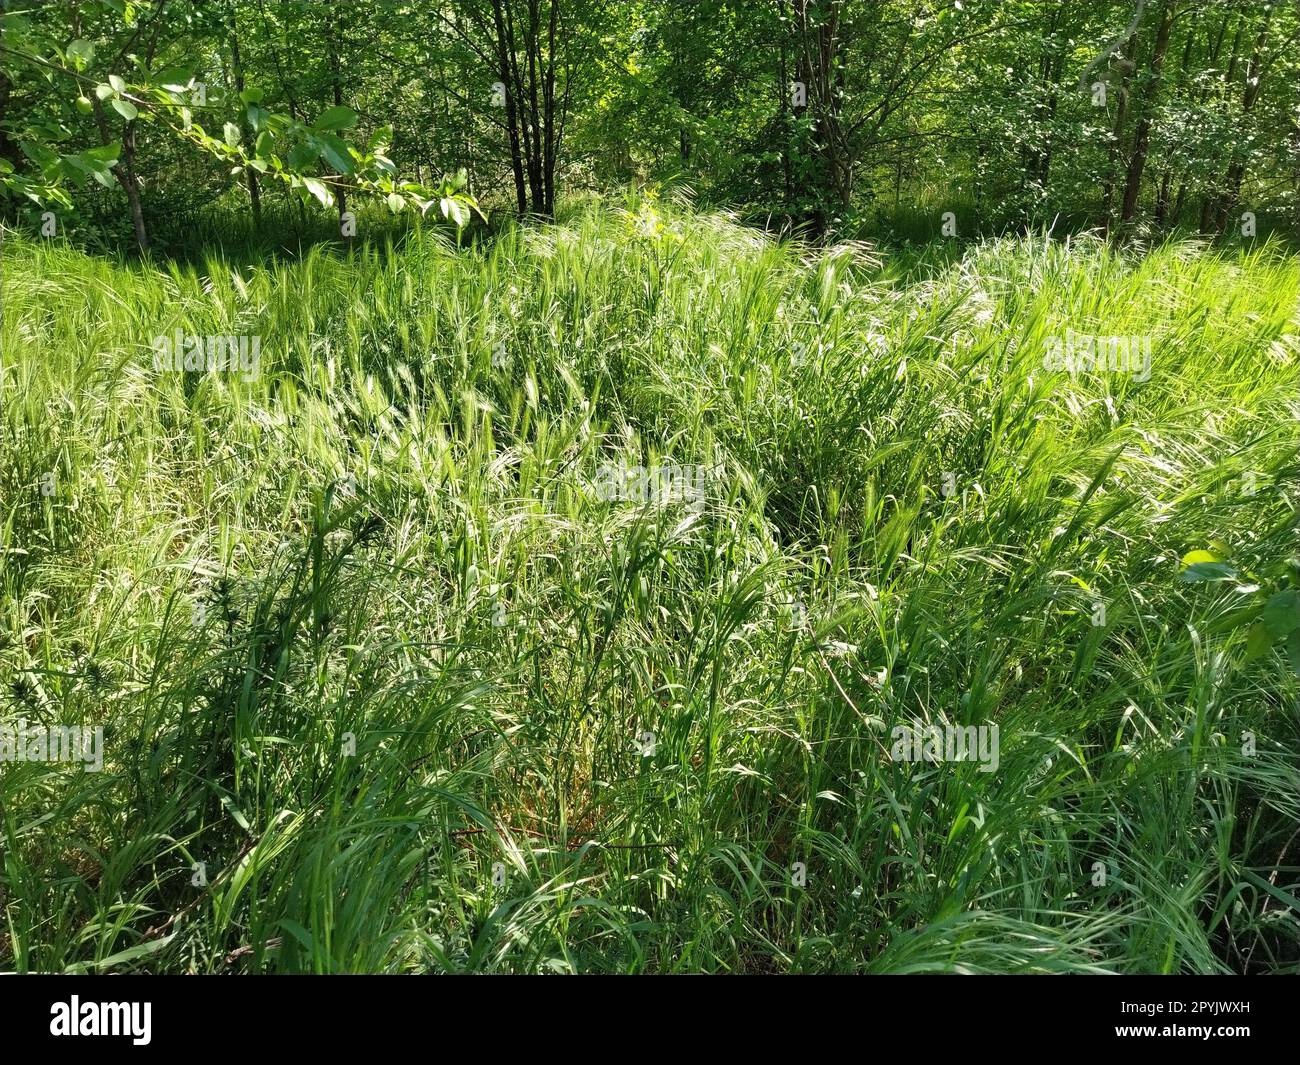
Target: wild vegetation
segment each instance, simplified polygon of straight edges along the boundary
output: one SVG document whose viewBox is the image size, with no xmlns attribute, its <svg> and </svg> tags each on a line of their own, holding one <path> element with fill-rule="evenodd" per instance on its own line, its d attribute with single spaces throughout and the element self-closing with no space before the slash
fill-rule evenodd
<svg viewBox="0 0 1300 1065">
<path fill-rule="evenodd" d="M 54 0 L 5 8 L 0 67 L 0 756 L 0 969 L 24 972 L 783 972 L 1296 973 L 1300 968 L 1300 259 L 1295 250 L 1295 8 L 1272 4 L 1138 5 L 1107 4 L 584 3 L 541 0 L 430 3 Z M 18 729 L 102 728 L 99 766 L 30 754 Z M 980 758 L 899 741 L 978 730 Z"/>
</svg>

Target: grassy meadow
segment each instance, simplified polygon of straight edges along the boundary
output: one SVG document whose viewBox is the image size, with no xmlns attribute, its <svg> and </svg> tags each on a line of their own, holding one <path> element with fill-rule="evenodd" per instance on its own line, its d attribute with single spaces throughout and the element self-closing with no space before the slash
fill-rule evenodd
<svg viewBox="0 0 1300 1065">
<path fill-rule="evenodd" d="M 594 199 L 465 247 L 423 228 L 351 249 L 316 245 L 301 255 L 129 259 L 8 232 L 3 248 L 0 468 L 0 700 L 6 720 L 103 726 L 103 770 L 17 759 L 0 767 L 0 969 L 24 972 L 1079 972 L 1300 973 L 1300 725 L 1296 665 L 1240 619 L 1248 607 L 1296 584 L 1300 485 L 1300 257 L 1273 241 L 1242 247 L 1174 239 L 1146 247 L 1038 234 L 918 247 L 781 242 L 723 215 L 649 199 L 626 210 Z M 903 761 L 891 755 L 894 728 L 914 723 L 999 727 L 998 763 Z M 158 371 L 152 344 L 181 333 L 261 337 L 258 373 Z M 1066 332 L 1150 338 L 1150 373 L 1049 368 L 1043 355 Z M 611 465 L 692 472 L 695 498 L 651 490 L 599 491 Z"/>
</svg>

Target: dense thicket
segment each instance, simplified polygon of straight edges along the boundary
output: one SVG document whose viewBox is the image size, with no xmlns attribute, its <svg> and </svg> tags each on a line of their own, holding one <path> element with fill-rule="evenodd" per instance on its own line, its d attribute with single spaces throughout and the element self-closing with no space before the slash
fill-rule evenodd
<svg viewBox="0 0 1300 1065">
<path fill-rule="evenodd" d="M 675 180 L 689 184 L 703 200 L 820 231 L 939 230 L 944 211 L 958 230 L 1029 221 L 1084 226 L 1185 226 L 1207 233 L 1298 227 L 1300 203 L 1300 7 L 1261 0 L 1105 0 L 1059 4 L 1024 0 L 815 0 L 600 2 L 576 0 L 7 0 L 0 54 L 0 167 L 13 213 L 21 200 L 33 225 L 52 183 L 102 176 L 77 202 L 77 211 L 147 243 L 151 229 L 183 227 L 187 213 L 228 195 L 259 225 L 268 199 L 266 171 L 175 133 L 182 103 L 198 126 L 267 163 L 333 183 L 327 203 L 346 211 L 351 158 L 341 142 L 265 130 L 268 114 L 318 133 L 337 133 L 353 111 L 360 144 L 382 144 L 403 178 L 421 185 L 464 168 L 470 189 L 485 205 L 550 216 L 559 190 Z M 301 184 L 275 183 L 271 200 L 314 193 Z M 169 84 L 171 104 L 147 94 Z M 111 74 L 124 84 L 99 98 Z"/>
</svg>

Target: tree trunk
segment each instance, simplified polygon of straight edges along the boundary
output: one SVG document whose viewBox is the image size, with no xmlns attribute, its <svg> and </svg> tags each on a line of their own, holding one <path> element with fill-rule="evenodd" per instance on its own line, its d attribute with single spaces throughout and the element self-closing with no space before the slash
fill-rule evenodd
<svg viewBox="0 0 1300 1065">
<path fill-rule="evenodd" d="M 778 81 L 777 89 L 779 109 L 781 160 L 784 196 L 784 202 L 788 211 L 793 201 L 793 182 L 791 156 L 792 114 L 791 89 L 788 68 L 786 41 L 783 33 L 778 53 L 777 77 Z M 781 0 L 781 15 L 785 18 L 787 7 L 787 0 Z"/>
<path fill-rule="evenodd" d="M 0 159 L 5 159 L 17 169 L 23 158 L 21 151 L 11 138 L 7 130 L 0 128 Z M 12 88 L 12 84 L 4 71 L 0 71 L 0 115 L 6 114 Z"/>
<path fill-rule="evenodd" d="M 245 88 L 245 79 L 238 39 L 236 15 L 233 5 L 228 7 L 231 42 L 232 70 L 236 94 L 242 94 Z M 245 173 L 253 220 L 255 229 L 261 230 L 262 220 L 260 193 L 256 169 L 246 166 Z M 241 114 L 240 125 L 245 141 L 250 141 L 252 132 L 247 117 L 247 109 L 240 100 Z"/>
<path fill-rule="evenodd" d="M 1121 212 L 1121 223 L 1128 223 L 1134 218 L 1140 194 L 1142 178 L 1149 149 L 1150 133 L 1155 102 L 1159 92 L 1162 68 L 1168 45 L 1174 17 L 1174 9 L 1169 0 L 1164 0 L 1161 10 L 1160 20 L 1151 58 L 1149 82 L 1140 107 L 1140 117 L 1137 121 L 1129 163 Z"/>
<path fill-rule="evenodd" d="M 1202 200 L 1199 229 L 1202 234 L 1210 234 L 1221 194 L 1221 190 L 1212 189 L 1206 192 Z M 1233 81 L 1239 58 L 1240 48 L 1244 27 L 1244 21 L 1238 20 L 1234 34 L 1231 57 L 1224 82 L 1227 86 Z"/>
<path fill-rule="evenodd" d="M 814 194 L 815 206 L 813 222 L 819 237 L 829 230 L 828 204 L 832 204 L 841 210 L 847 209 L 852 199 L 852 161 L 847 150 L 842 114 L 844 69 L 838 60 L 840 0 L 827 0 L 824 9 L 808 0 L 797 0 L 796 7 L 798 40 L 800 47 L 799 61 L 809 107 L 813 113 L 815 136 L 812 153 L 817 164 Z M 815 25 L 810 24 L 809 12 L 810 5 L 820 17 Z"/>
<path fill-rule="evenodd" d="M 1037 135 L 1043 146 L 1033 154 L 1032 165 L 1029 171 L 1041 191 L 1045 189 L 1051 160 L 1052 148 L 1051 123 L 1054 119 L 1058 105 L 1056 87 L 1058 74 L 1053 56 L 1044 48 L 1039 57 L 1039 90 L 1047 94 L 1046 100 L 1035 104 L 1035 115 L 1034 119 Z M 1060 19 L 1060 8 L 1053 8 L 1043 34 L 1045 39 L 1054 37 Z"/>
<path fill-rule="evenodd" d="M 548 37 L 543 94 L 545 145 L 543 160 L 544 192 L 544 213 L 548 218 L 554 216 L 555 200 L 556 136 L 555 107 L 555 69 L 559 8 L 560 0 L 550 0 L 549 7 Z"/>
<path fill-rule="evenodd" d="M 134 232 L 138 245 L 142 251 L 148 251 L 150 247 L 142 206 L 139 181 L 136 170 L 136 146 L 135 142 L 136 120 L 127 123 L 124 133 L 122 150 L 128 182 L 125 186 L 131 213 Z"/>
<path fill-rule="evenodd" d="M 1155 213 L 1155 224 L 1163 229 L 1169 221 L 1170 193 L 1174 173 L 1172 164 L 1165 164 L 1158 189 Z M 1185 86 L 1195 40 L 1195 32 L 1193 28 L 1188 33 L 1181 59 L 1176 85 L 1179 91 Z"/>
<path fill-rule="evenodd" d="M 1047 113 L 1048 129 L 1045 136 L 1045 141 L 1037 177 L 1044 196 L 1046 195 L 1054 149 L 1054 138 L 1051 127 L 1057 113 L 1059 105 L 1058 94 L 1054 87 L 1048 100 Z M 1049 73 L 1053 86 L 1059 84 L 1065 57 L 1060 57 Z"/>
<path fill-rule="evenodd" d="M 1259 97 L 1262 83 L 1262 66 L 1264 50 L 1271 21 L 1272 7 L 1265 7 L 1263 20 L 1255 40 L 1247 70 L 1246 85 L 1243 95 L 1242 104 L 1243 126 L 1252 112 Z M 1235 211 L 1239 203 L 1241 188 L 1246 168 L 1246 160 L 1237 157 L 1231 164 L 1225 177 L 1224 186 L 1225 190 L 1220 202 L 1216 220 L 1216 233 L 1223 234 L 1228 216 Z"/>
<path fill-rule="evenodd" d="M 337 26 L 332 12 L 327 6 L 326 29 L 328 56 L 330 67 L 333 102 L 337 106 L 342 106 L 341 69 L 336 37 Z M 344 227 L 347 208 L 347 192 L 340 186 L 334 189 L 339 219 L 340 234 L 346 236 Z"/>
<path fill-rule="evenodd" d="M 1295 233 L 1300 236 L 1300 107 L 1298 105 L 1292 135 L 1292 151 L 1294 162 L 1294 197 L 1293 201 L 1295 217 Z"/>
<path fill-rule="evenodd" d="M 126 123 L 122 140 L 121 155 L 112 169 L 127 198 L 136 242 L 141 251 L 149 251 L 150 244 L 144 217 L 140 192 L 135 165 L 135 142 L 134 138 L 135 120 Z M 91 95 L 93 112 L 103 145 L 107 146 L 113 142 L 102 105 L 98 97 Z"/>
<path fill-rule="evenodd" d="M 1164 227 L 1168 219 L 1170 202 L 1169 198 L 1172 179 L 1172 168 L 1167 167 L 1164 171 L 1158 186 L 1154 217 L 1155 224 L 1159 227 Z"/>
<path fill-rule="evenodd" d="M 561 21 L 561 0 L 549 0 L 545 28 L 542 22 L 541 0 L 527 0 L 527 11 L 517 31 L 509 0 L 492 0 L 494 45 L 502 83 L 506 86 L 506 113 L 519 215 L 531 212 L 543 217 L 553 216 L 555 203 L 555 176 L 572 82 L 566 75 L 562 99 L 556 100 L 556 63 L 565 36 Z"/>
<path fill-rule="evenodd" d="M 538 0 L 528 0 L 528 21 L 525 41 L 528 75 L 528 108 L 527 113 L 531 127 L 531 141 L 533 148 L 529 158 L 530 194 L 534 213 L 545 213 L 545 183 L 543 161 L 544 150 L 543 145 L 544 136 L 542 115 L 538 97 L 539 59 L 539 21 Z"/>
<path fill-rule="evenodd" d="M 1107 174 L 1103 189 L 1103 222 L 1104 230 L 1108 235 L 1112 232 L 1114 220 L 1113 211 L 1113 199 L 1119 146 L 1126 122 L 1129 74 L 1133 67 L 1136 50 L 1136 33 L 1128 37 L 1124 45 L 1121 58 L 1121 72 L 1116 113 L 1112 129 L 1112 138 L 1109 152 Z"/>
<path fill-rule="evenodd" d="M 508 36 L 504 10 L 504 0 L 492 0 L 497 55 L 499 63 L 499 76 L 504 89 L 506 118 L 517 203 L 517 213 L 521 218 L 527 214 L 528 204 L 525 178 L 515 80 L 512 69 L 513 35 Z"/>
</svg>

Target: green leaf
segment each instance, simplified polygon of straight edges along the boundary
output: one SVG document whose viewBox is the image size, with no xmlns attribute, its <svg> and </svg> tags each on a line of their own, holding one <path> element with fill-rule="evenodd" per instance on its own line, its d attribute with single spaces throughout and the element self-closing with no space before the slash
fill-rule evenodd
<svg viewBox="0 0 1300 1065">
<path fill-rule="evenodd" d="M 1268 893 L 1298 914 L 1300 914 L 1300 899 L 1282 889 L 1255 873 L 1247 869 L 1242 869 L 1242 875 L 1258 888 Z"/>
<path fill-rule="evenodd" d="M 19 146 L 25 155 L 43 169 L 56 165 L 59 159 L 58 155 L 43 144 L 36 141 L 25 138 L 19 141 Z"/>
<path fill-rule="evenodd" d="M 350 128 L 356 121 L 358 116 L 355 111 L 347 107 L 340 105 L 329 109 L 321 115 L 314 125 L 317 130 L 327 131 Z"/>
<path fill-rule="evenodd" d="M 1219 581 L 1234 579 L 1237 575 L 1236 569 L 1229 564 L 1218 562 L 1198 562 L 1192 564 L 1180 574 L 1180 580 L 1188 583 Z"/>
<path fill-rule="evenodd" d="M 318 158 L 319 150 L 314 143 L 304 143 L 295 146 L 288 156 L 287 164 L 290 170 L 299 171 L 311 164 Z"/>
<path fill-rule="evenodd" d="M 240 92 L 240 99 L 246 104 L 254 104 L 259 103 L 264 99 L 264 94 L 263 90 L 253 87 L 248 87 Z"/>
<path fill-rule="evenodd" d="M 120 145 L 117 141 L 107 145 L 94 147 L 86 150 L 81 154 L 88 158 L 106 164 L 113 164 L 118 160 L 120 153 Z"/>
<path fill-rule="evenodd" d="M 1267 652 L 1272 644 L 1273 640 L 1267 628 L 1261 622 L 1256 622 L 1251 627 L 1248 633 L 1246 648 L 1246 657 L 1248 661 L 1259 658 Z"/>
<path fill-rule="evenodd" d="M 452 197 L 443 197 L 440 201 L 440 209 L 444 217 L 454 222 L 458 229 L 463 228 L 468 223 L 470 215 L 468 209 L 458 200 Z"/>
<path fill-rule="evenodd" d="M 334 202 L 334 197 L 327 187 L 321 181 L 311 178 L 303 178 L 303 183 L 308 190 L 326 207 L 332 206 Z"/>
<path fill-rule="evenodd" d="M 115 74 L 109 74 L 108 81 L 113 91 L 119 93 L 125 92 L 126 84 L 122 78 Z"/>
<path fill-rule="evenodd" d="M 1223 561 L 1223 556 L 1211 551 L 1203 550 L 1194 550 L 1184 555 L 1181 561 L 1184 567 L 1199 563 L 1215 563 Z"/>
<path fill-rule="evenodd" d="M 350 174 L 354 172 L 356 166 L 348 153 L 347 145 L 339 137 L 329 134 L 317 138 L 322 154 L 326 160 L 334 169 L 343 174 Z"/>
<path fill-rule="evenodd" d="M 61 161 L 61 170 L 79 182 L 95 170 L 97 166 L 77 155 L 69 155 L 63 157 Z"/>
<path fill-rule="evenodd" d="M 110 104 L 120 115 L 128 121 L 135 120 L 138 115 L 138 111 L 134 104 L 127 100 L 123 99 L 113 99 Z"/>
<path fill-rule="evenodd" d="M 192 68 L 182 65 L 175 65 L 156 72 L 152 77 L 153 83 L 160 86 L 170 92 L 181 92 L 188 88 L 194 77 Z"/>
<path fill-rule="evenodd" d="M 389 193 L 386 198 L 387 204 L 390 210 L 394 213 L 400 212 L 404 207 L 406 202 L 403 197 L 396 193 Z"/>
<path fill-rule="evenodd" d="M 69 44 L 66 51 L 67 56 L 77 71 L 85 70 L 93 58 L 94 46 L 91 42 L 81 39 L 76 39 Z"/>
<path fill-rule="evenodd" d="M 99 960 L 80 962 L 68 965 L 63 970 L 66 975 L 83 975 L 92 970 L 99 971 L 132 962 L 166 948 L 175 939 L 177 932 L 164 937 L 139 943 Z"/>
<path fill-rule="evenodd" d="M 226 144 L 231 147 L 235 147 L 240 143 L 241 137 L 241 133 L 238 127 L 234 123 L 226 122 L 223 127 L 223 136 Z"/>
<path fill-rule="evenodd" d="M 1274 594 L 1266 603 L 1261 614 L 1261 621 L 1272 635 L 1280 638 L 1300 627 L 1300 592 L 1293 590 L 1286 590 Z"/>
<path fill-rule="evenodd" d="M 282 918 L 279 923 L 281 927 L 303 946 L 309 952 L 314 950 L 314 939 L 310 932 L 300 924 L 288 918 Z"/>
</svg>

